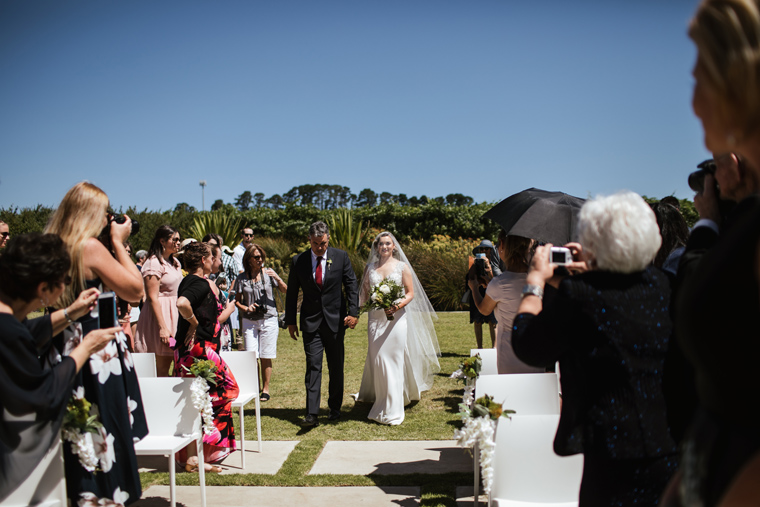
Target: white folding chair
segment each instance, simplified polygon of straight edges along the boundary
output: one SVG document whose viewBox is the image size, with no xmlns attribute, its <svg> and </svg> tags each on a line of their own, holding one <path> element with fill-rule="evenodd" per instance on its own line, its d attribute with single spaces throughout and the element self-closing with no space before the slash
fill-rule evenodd
<svg viewBox="0 0 760 507">
<path fill-rule="evenodd" d="M 149 431 L 148 435 L 134 445 L 136 455 L 159 455 L 168 456 L 170 479 L 170 507 L 175 507 L 175 453 L 182 449 L 192 442 L 196 442 L 198 456 L 201 498 L 201 506 L 206 507 L 205 474 L 202 437 L 203 435 L 201 413 L 193 406 L 190 388 L 193 378 L 146 378 L 138 378 Z"/>
<path fill-rule="evenodd" d="M 515 410 L 518 415 L 544 415 L 560 413 L 558 378 L 555 373 L 524 373 L 520 374 L 480 375 L 477 380 L 474 395 L 476 400 L 485 395 L 491 396 L 498 403 L 502 403 L 504 409 Z M 477 445 L 473 449 L 474 458 L 474 493 L 477 504 L 480 482 L 479 449 Z"/>
<path fill-rule="evenodd" d="M 550 372 L 548 373 L 531 373 L 488 375 L 480 375 L 475 385 L 475 399 L 479 398 L 487 394 L 493 398 L 496 403 L 503 403 L 503 408 L 515 410 L 518 415 L 535 415 L 560 414 L 559 387 L 557 373 Z"/>
<path fill-rule="evenodd" d="M 480 376 L 481 375 L 494 375 L 498 374 L 497 363 L 497 350 L 494 348 L 490 348 L 486 349 L 470 349 L 470 355 L 472 357 L 479 353 L 482 361 Z"/>
<path fill-rule="evenodd" d="M 257 428 L 258 452 L 262 452 L 261 422 L 260 413 L 259 384 L 257 355 L 256 351 L 225 351 L 220 354 L 229 367 L 238 384 L 239 390 L 239 395 L 232 403 L 232 408 L 239 408 L 239 424 L 241 459 L 241 467 L 245 469 L 245 444 L 244 421 L 244 406 L 252 400 L 255 400 L 255 409 Z"/>
<path fill-rule="evenodd" d="M 492 465 L 494 474 L 493 484 L 489 501 L 491 507 L 513 507 L 529 505 L 546 505 L 568 507 L 577 506 L 583 470 L 583 455 L 577 455 L 562 457 L 554 454 L 553 443 L 560 417 L 554 413 L 550 415 L 515 415 L 510 419 L 500 419 L 496 433 L 496 450 Z"/>
<path fill-rule="evenodd" d="M 57 437 L 51 448 L 32 472 L 29 477 L 25 480 L 7 497 L 0 503 L 4 506 L 20 507 L 33 505 L 37 507 L 67 507 L 67 500 L 61 439 Z M 30 415 L 34 417 L 35 413 Z"/>
<path fill-rule="evenodd" d="M 157 377 L 157 371 L 155 353 L 132 353 L 131 356 L 133 361 L 136 374 L 138 378 L 153 377 Z"/>
</svg>

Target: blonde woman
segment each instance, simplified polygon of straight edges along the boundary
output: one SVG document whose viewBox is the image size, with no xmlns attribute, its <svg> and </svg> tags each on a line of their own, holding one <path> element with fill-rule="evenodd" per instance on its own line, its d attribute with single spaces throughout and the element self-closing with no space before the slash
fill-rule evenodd
<svg viewBox="0 0 760 507">
<path fill-rule="evenodd" d="M 72 451 L 69 443 L 64 444 L 64 454 L 68 496 L 73 504 L 79 503 L 85 494 L 93 494 L 100 498 L 112 498 L 116 491 L 132 500 L 140 497 L 141 489 L 132 438 L 140 439 L 148 434 L 139 389 L 124 334 L 118 333 L 117 338 L 93 356 L 77 378 L 74 387 L 75 391 L 81 388 L 86 399 L 92 404 L 102 426 L 98 434 L 93 436 L 100 469 L 95 473 L 86 470 Z M 49 221 L 45 232 L 59 235 L 64 242 L 71 258 L 69 273 L 71 284 L 67 286 L 56 307 L 64 308 L 73 303 L 81 292 L 92 287 L 113 291 L 121 298 L 128 301 L 139 301 L 144 295 L 141 275 L 127 253 L 124 243 L 131 230 L 131 221 L 127 216 L 124 223 L 118 224 L 108 212 L 109 201 L 107 196 L 99 187 L 87 182 L 80 182 L 68 191 Z M 61 353 L 67 356 L 84 335 L 98 327 L 98 319 L 88 313 L 69 324 L 64 332 Z M 107 226 L 111 239 L 113 254 L 96 238 Z"/>
</svg>

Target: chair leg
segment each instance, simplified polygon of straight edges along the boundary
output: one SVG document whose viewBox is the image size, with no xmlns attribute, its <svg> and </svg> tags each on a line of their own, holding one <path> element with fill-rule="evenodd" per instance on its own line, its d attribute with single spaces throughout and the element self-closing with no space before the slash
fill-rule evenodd
<svg viewBox="0 0 760 507">
<path fill-rule="evenodd" d="M 261 423 L 260 412 L 260 399 L 258 395 L 255 399 L 255 406 L 256 420 L 257 428 L 258 448 L 258 452 L 261 453 L 262 451 Z"/>
<path fill-rule="evenodd" d="M 199 467 L 198 466 L 199 473 L 199 477 L 201 497 L 201 507 L 206 507 L 205 468 L 205 459 L 203 445 L 203 433 L 202 430 L 200 436 L 198 439 L 196 444 Z"/>
<path fill-rule="evenodd" d="M 241 466 L 244 471 L 245 469 L 245 444 L 244 421 L 244 407 L 240 405 L 239 410 L 239 420 L 240 434 L 239 438 L 240 442 L 241 460 Z"/>
<path fill-rule="evenodd" d="M 170 484 L 170 507 L 176 507 L 176 502 L 175 493 L 176 495 L 175 487 L 176 473 L 175 466 L 175 458 L 174 453 L 169 455 L 169 462 Z"/>
</svg>

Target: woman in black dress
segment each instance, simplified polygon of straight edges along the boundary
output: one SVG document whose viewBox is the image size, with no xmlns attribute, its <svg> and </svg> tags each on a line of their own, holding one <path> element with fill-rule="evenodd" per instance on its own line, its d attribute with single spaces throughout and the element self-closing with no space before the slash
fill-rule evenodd
<svg viewBox="0 0 760 507">
<path fill-rule="evenodd" d="M 581 209 L 579 223 L 580 244 L 571 244 L 575 257 L 584 260 L 570 265 L 571 270 L 591 270 L 561 280 L 557 294 L 544 308 L 542 298 L 544 286 L 553 278 L 555 265 L 549 263 L 549 245 L 538 248 L 533 258 L 513 329 L 512 344 L 516 355 L 528 364 L 546 367 L 559 360 L 563 398 L 560 422 L 554 444 L 555 452 L 560 455 L 584 454 L 584 468 L 579 501 L 579 506 L 628 505 L 655 506 L 677 466 L 676 446 L 668 430 L 662 386 L 663 364 L 671 330 L 669 314 L 670 288 L 666 275 L 651 264 L 662 242 L 654 214 L 639 195 L 629 192 L 589 201 Z"/>
<path fill-rule="evenodd" d="M 125 334 L 118 332 L 116 340 L 90 359 L 88 367 L 82 369 L 77 378 L 75 387 L 82 387 L 85 398 L 96 407 L 99 422 L 103 425 L 97 436 L 96 447 L 101 457 L 98 469 L 91 471 L 85 468 L 68 443 L 64 446 L 67 493 L 73 505 L 92 498 L 118 500 L 118 503 L 127 504 L 138 500 L 142 494 L 134 447 L 134 439 L 142 439 L 148 432 L 139 388 Z M 143 296 L 142 276 L 127 253 L 124 244 L 131 231 L 131 221 L 127 216 L 122 224 L 114 222 L 114 216 L 108 213 L 109 199 L 99 187 L 87 182 L 81 182 L 68 191 L 49 221 L 45 231 L 59 235 L 66 246 L 72 261 L 69 273 L 71 283 L 62 294 L 57 307 L 61 308 L 75 300 L 80 293 L 90 288 L 114 291 L 119 298 L 128 301 L 139 301 Z M 98 320 L 88 313 L 72 322 L 56 340 L 56 345 L 64 356 L 68 355 L 83 335 L 98 327 Z M 108 250 L 97 238 L 102 233 L 110 237 L 112 251 Z"/>
<path fill-rule="evenodd" d="M 219 299 L 219 290 L 214 283 L 206 278 L 211 272 L 216 272 L 221 264 L 221 251 L 218 247 L 196 242 L 187 246 L 184 251 L 184 266 L 188 273 L 179 285 L 177 306 L 180 314 L 176 336 L 174 376 L 193 376 L 187 371 L 196 360 L 212 360 L 217 368 L 215 385 L 208 385 L 214 414 L 214 429 L 212 433 L 203 433 L 204 455 L 207 471 L 221 473 L 221 468 L 209 464 L 219 462 L 229 455 L 236 447 L 231 408 L 231 402 L 239 393 L 239 388 L 232 373 L 220 356 L 220 320 L 226 320 L 235 308 L 233 303 L 223 306 Z M 186 463 L 186 471 L 196 471 L 199 465 L 193 444 L 187 448 L 187 459 L 184 452 L 179 452 L 179 460 Z"/>
<path fill-rule="evenodd" d="M 692 233 L 681 263 L 694 261 L 688 276 L 679 269 L 679 286 L 674 302 L 676 339 L 695 371 L 694 379 L 699 408 L 683 444 L 679 501 L 684 505 L 756 505 L 760 494 L 760 423 L 756 408 L 757 360 L 760 355 L 760 341 L 757 337 L 760 323 L 760 202 L 755 195 L 739 203 L 712 246 L 698 245 L 697 229 Z M 701 3 L 689 27 L 689 35 L 698 49 L 694 71 L 693 109 L 703 126 L 705 147 L 717 156 L 734 152 L 746 160 L 748 187 L 756 187 L 760 177 L 760 90 L 757 85 L 760 74 L 760 6 L 758 0 L 706 0 Z M 705 191 L 694 198 L 701 215 L 714 200 L 712 176 L 705 179 Z"/>
<path fill-rule="evenodd" d="M 63 416 L 68 401 L 71 397 L 76 375 L 91 356 L 113 341 L 120 327 L 92 331 L 84 336 L 81 342 L 67 356 L 57 360 L 57 354 L 50 355 L 53 335 L 62 331 L 70 319 L 78 319 L 87 313 L 97 300 L 98 293 L 96 289 L 85 290 L 67 307 L 39 318 L 27 320 L 26 315 L 42 306 L 54 305 L 67 285 L 70 258 L 62 241 L 57 235 L 33 233 L 12 238 L 0 255 L 0 375 L 0 405 L 3 409 L 0 418 L 0 503 L 20 486 L 28 488 L 35 485 L 23 484 L 59 435 Z M 35 413 L 33 418 L 24 417 Z"/>
</svg>

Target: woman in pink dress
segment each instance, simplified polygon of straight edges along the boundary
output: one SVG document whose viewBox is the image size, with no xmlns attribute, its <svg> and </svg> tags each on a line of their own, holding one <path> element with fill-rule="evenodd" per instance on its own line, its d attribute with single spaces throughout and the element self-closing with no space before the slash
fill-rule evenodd
<svg viewBox="0 0 760 507">
<path fill-rule="evenodd" d="M 145 286 L 146 301 L 141 312 L 135 335 L 135 352 L 151 352 L 156 354 L 157 373 L 159 377 L 167 377 L 174 354 L 168 343 L 176 334 L 178 317 L 177 304 L 177 290 L 182 279 L 181 267 L 178 260 L 173 257 L 178 250 L 180 243 L 179 231 L 168 225 L 163 225 L 156 231 L 148 252 L 148 257 L 141 270 Z"/>
</svg>

